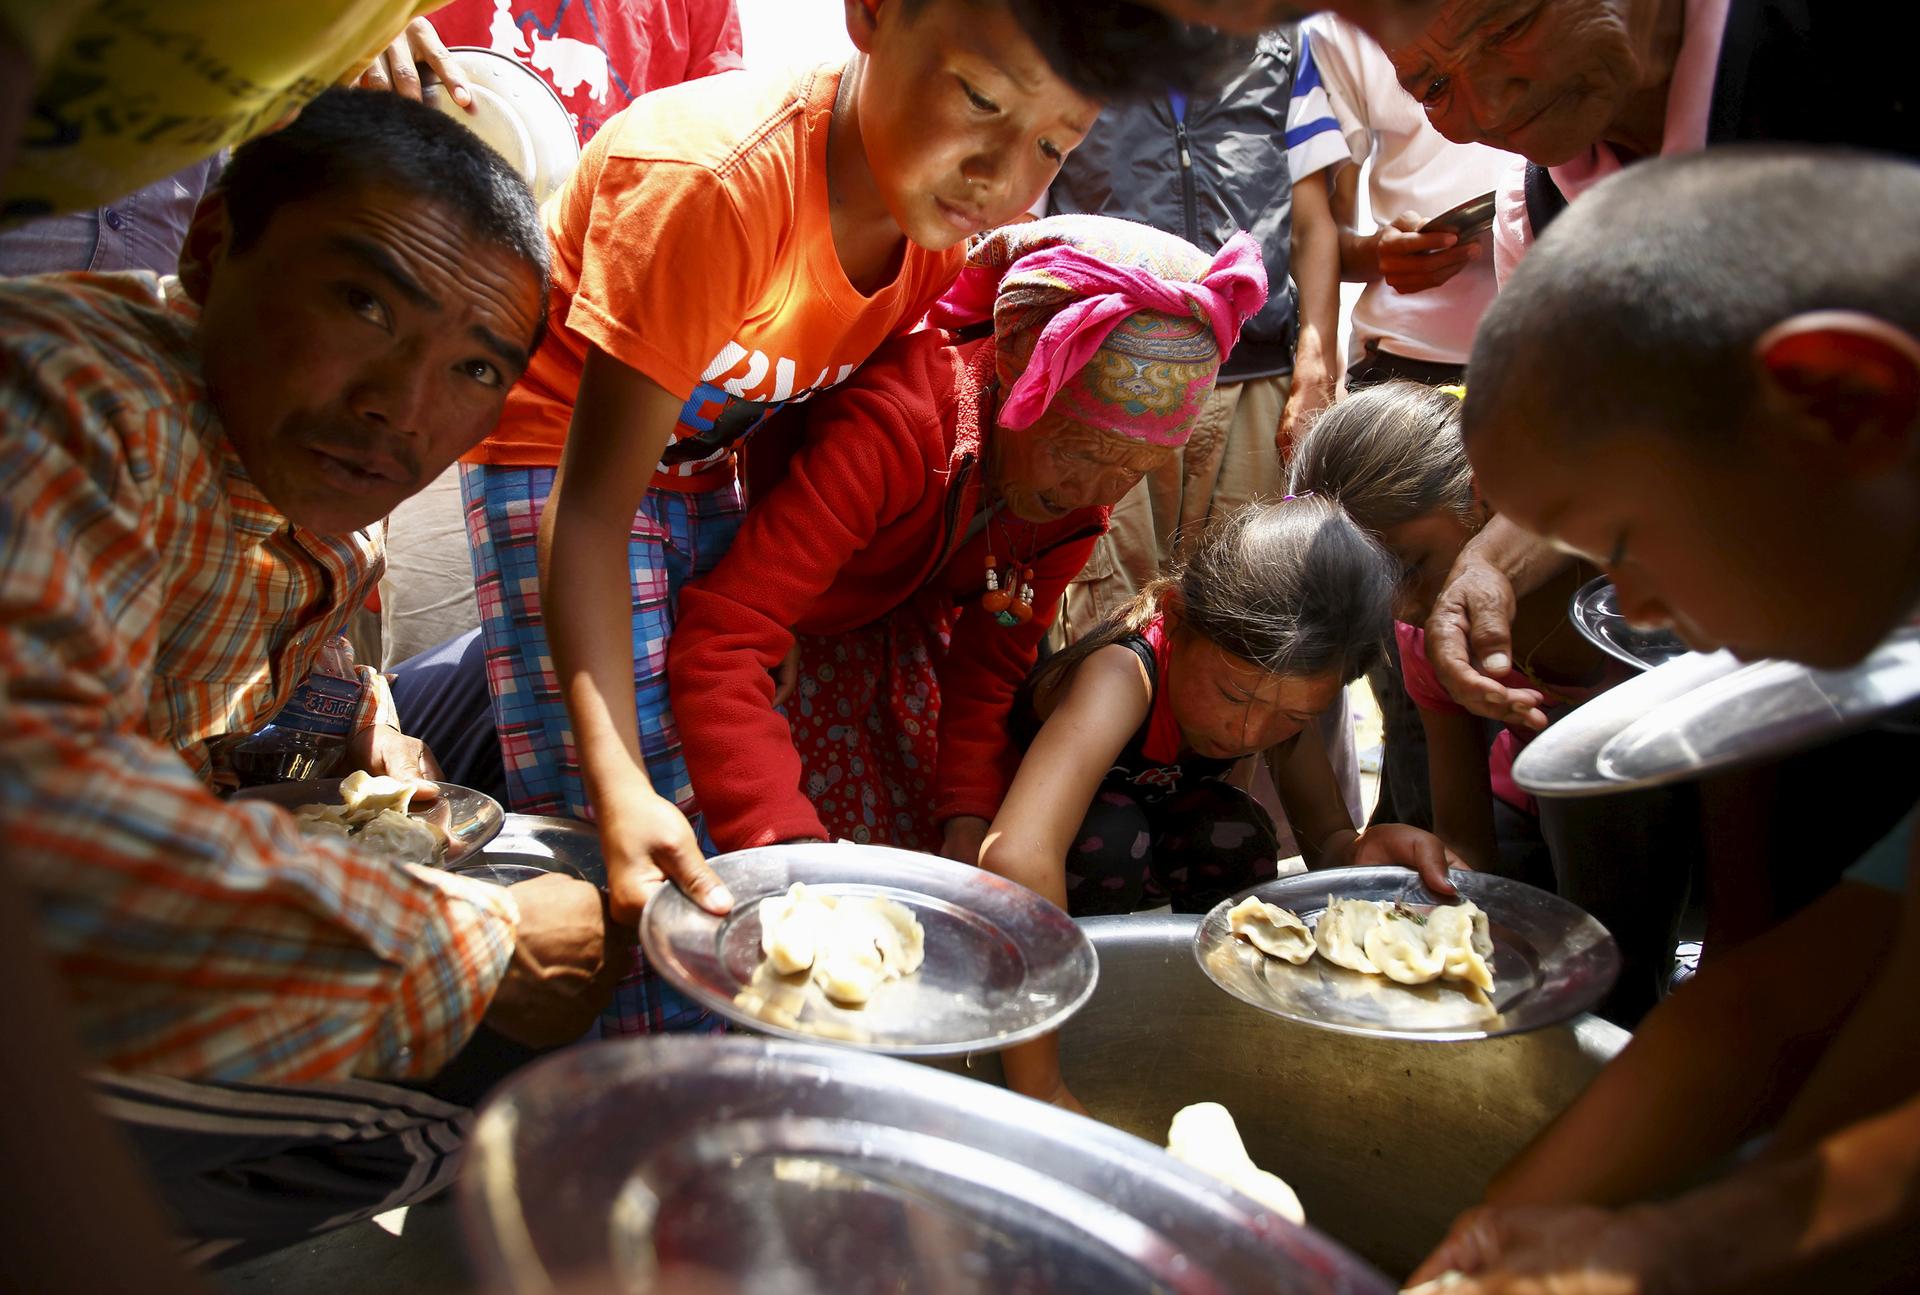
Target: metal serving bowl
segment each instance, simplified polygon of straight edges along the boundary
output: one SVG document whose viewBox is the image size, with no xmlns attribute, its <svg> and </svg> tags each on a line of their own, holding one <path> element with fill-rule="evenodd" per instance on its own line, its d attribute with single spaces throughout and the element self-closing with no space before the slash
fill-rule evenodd
<svg viewBox="0 0 1920 1295">
<path fill-rule="evenodd" d="M 1160 1143 L 1175 1111 L 1193 1102 L 1216 1100 L 1232 1111 L 1254 1162 L 1286 1179 L 1301 1196 L 1309 1223 L 1392 1275 L 1405 1275 L 1425 1256 L 1457 1213 L 1479 1200 L 1490 1177 L 1575 1097 L 1630 1036 L 1591 1014 L 1527 1034 L 1469 1043 L 1406 1042 L 1350 1036 L 1288 1022 L 1249 1007 L 1208 982 L 1191 955 L 1197 917 L 1156 914 L 1082 919 L 1101 961 L 1099 988 L 1061 1033 L 1064 1079 L 1097 1119 Z M 937 1064 L 996 1082 L 1002 1077 L 996 1054 Z"/>
</svg>

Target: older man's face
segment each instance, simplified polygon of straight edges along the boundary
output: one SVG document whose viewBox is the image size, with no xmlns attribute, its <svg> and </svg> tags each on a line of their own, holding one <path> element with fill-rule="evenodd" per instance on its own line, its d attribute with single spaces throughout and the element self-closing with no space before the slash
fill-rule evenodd
<svg viewBox="0 0 1920 1295">
<path fill-rule="evenodd" d="M 256 243 L 237 254 L 222 240 L 195 292 L 203 297 L 202 340 L 204 369 L 216 409 L 255 485 L 289 519 L 318 533 L 339 534 L 372 524 L 433 479 L 495 426 L 508 390 L 523 370 L 544 302 L 535 268 L 470 231 L 466 219 L 430 200 L 377 187 L 324 194 L 277 210 Z M 195 220 L 225 223 L 224 210 L 210 203 Z"/>
<path fill-rule="evenodd" d="M 1454 142 L 1483 144 L 1522 155 L 1546 167 L 1570 162 L 1600 140 L 1633 96 L 1645 90 L 1651 75 L 1632 36 L 1645 0 L 1448 0 L 1422 33 L 1388 51 L 1400 83 L 1422 104 L 1435 128 Z"/>
<path fill-rule="evenodd" d="M 1297 19 L 1317 10 L 1331 10 L 1361 26 L 1385 45 L 1412 38 L 1418 31 L 1420 24 L 1436 10 L 1440 0 L 1144 0 L 1148 4 L 1182 20 L 1207 25 L 1231 32 L 1256 33 Z"/>
</svg>

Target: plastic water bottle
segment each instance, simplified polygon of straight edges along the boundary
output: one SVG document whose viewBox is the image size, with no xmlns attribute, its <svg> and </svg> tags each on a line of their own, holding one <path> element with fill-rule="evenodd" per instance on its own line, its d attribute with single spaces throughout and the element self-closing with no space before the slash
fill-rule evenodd
<svg viewBox="0 0 1920 1295">
<path fill-rule="evenodd" d="M 362 685 L 356 670 L 352 645 L 343 637 L 336 637 L 323 647 L 311 673 L 269 723 L 229 747 L 225 753 L 230 769 L 242 786 L 325 777 L 333 771 L 351 734 Z"/>
</svg>

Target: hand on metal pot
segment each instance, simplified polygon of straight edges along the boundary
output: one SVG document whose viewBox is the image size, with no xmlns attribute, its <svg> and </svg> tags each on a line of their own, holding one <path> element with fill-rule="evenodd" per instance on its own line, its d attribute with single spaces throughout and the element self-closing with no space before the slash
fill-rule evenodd
<svg viewBox="0 0 1920 1295">
<path fill-rule="evenodd" d="M 1421 829 L 1399 824 L 1382 824 L 1362 831 L 1355 841 L 1348 861 L 1351 866 L 1401 866 L 1417 872 L 1429 892 L 1443 896 L 1454 896 L 1458 892 L 1446 874 L 1450 868 L 1468 868 L 1467 864 L 1436 836 Z"/>
<path fill-rule="evenodd" d="M 579 1039 L 611 999 L 617 981 L 630 968 L 632 935 L 608 920 L 605 896 L 591 883 L 553 872 L 518 884 L 511 891 L 521 913 L 512 958 L 483 1018 L 498 1034 L 530 1048 L 555 1047 Z"/>
<path fill-rule="evenodd" d="M 1610 1211 L 1588 1206 L 1532 1207 L 1481 1206 L 1462 1215 L 1436 1251 L 1409 1277 L 1408 1295 L 1650 1295 L 1670 1289 L 1659 1278 L 1674 1270 L 1650 1210 Z"/>
</svg>

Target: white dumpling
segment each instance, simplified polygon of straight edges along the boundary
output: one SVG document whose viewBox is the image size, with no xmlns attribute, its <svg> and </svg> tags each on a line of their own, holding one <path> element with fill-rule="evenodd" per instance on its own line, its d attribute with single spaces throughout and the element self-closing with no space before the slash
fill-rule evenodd
<svg viewBox="0 0 1920 1295">
<path fill-rule="evenodd" d="M 1442 960 L 1442 977 L 1467 983 L 1489 993 L 1494 984 L 1489 961 L 1492 945 L 1485 914 L 1468 900 L 1456 905 L 1435 907 L 1426 917 L 1426 933 L 1429 946 Z"/>
<path fill-rule="evenodd" d="M 1297 915 L 1289 910 L 1250 896 L 1228 912 L 1229 928 L 1235 936 L 1245 939 L 1263 953 L 1300 966 L 1312 958 L 1316 947 L 1313 935 Z"/>
<path fill-rule="evenodd" d="M 889 899 L 873 899 L 865 902 L 869 909 L 891 933 L 891 942 L 881 938 L 883 956 L 891 972 L 897 976 L 909 975 L 919 970 L 924 961 L 925 941 L 924 928 L 907 907 Z"/>
<path fill-rule="evenodd" d="M 292 812 L 298 829 L 303 835 L 343 840 L 349 838 L 349 827 L 342 808 L 338 806 L 310 804 L 298 807 Z"/>
<path fill-rule="evenodd" d="M 1364 950 L 1367 932 L 1379 921 L 1381 908 L 1377 902 L 1365 900 L 1340 900 L 1329 897 L 1328 906 L 1318 920 L 1313 932 L 1320 955 L 1337 965 L 1368 974 L 1378 974 L 1380 970 Z"/>
<path fill-rule="evenodd" d="M 767 898 L 760 904 L 761 942 L 767 965 L 783 975 L 811 969 L 814 981 L 831 1000 L 847 1006 L 864 1005 L 885 982 L 915 973 L 924 961 L 924 929 L 908 908 L 890 899 L 819 895 L 801 883 L 794 883 L 784 895 Z"/>
<path fill-rule="evenodd" d="M 432 864 L 439 845 L 439 838 L 431 828 L 400 811 L 384 809 L 358 830 L 351 839 L 361 850 L 398 863 Z"/>
<path fill-rule="evenodd" d="M 1306 1216 L 1297 1195 L 1283 1179 L 1255 1165 L 1245 1148 L 1229 1110 L 1217 1103 L 1207 1102 L 1190 1105 L 1177 1112 L 1170 1125 L 1167 1144 L 1169 1152 L 1182 1161 L 1215 1176 L 1293 1222 L 1303 1225 Z"/>
<path fill-rule="evenodd" d="M 349 822 L 367 822 L 386 810 L 406 813 L 415 790 L 412 781 L 386 776 L 372 775 L 363 770 L 356 770 L 341 780 L 339 794 Z"/>
<path fill-rule="evenodd" d="M 1423 917 L 1395 904 L 1384 910 L 1366 932 L 1363 945 L 1366 954 L 1382 974 L 1399 983 L 1410 985 L 1426 984 L 1440 977 L 1444 964 L 1444 957 L 1433 950 L 1428 941 Z"/>
<path fill-rule="evenodd" d="M 761 940 L 763 953 L 780 974 L 790 974 L 811 968 L 815 963 L 821 941 L 825 938 L 832 916 L 831 908 L 819 898 L 811 895 L 802 883 L 794 883 L 785 895 L 769 897 L 760 904 Z"/>
</svg>

